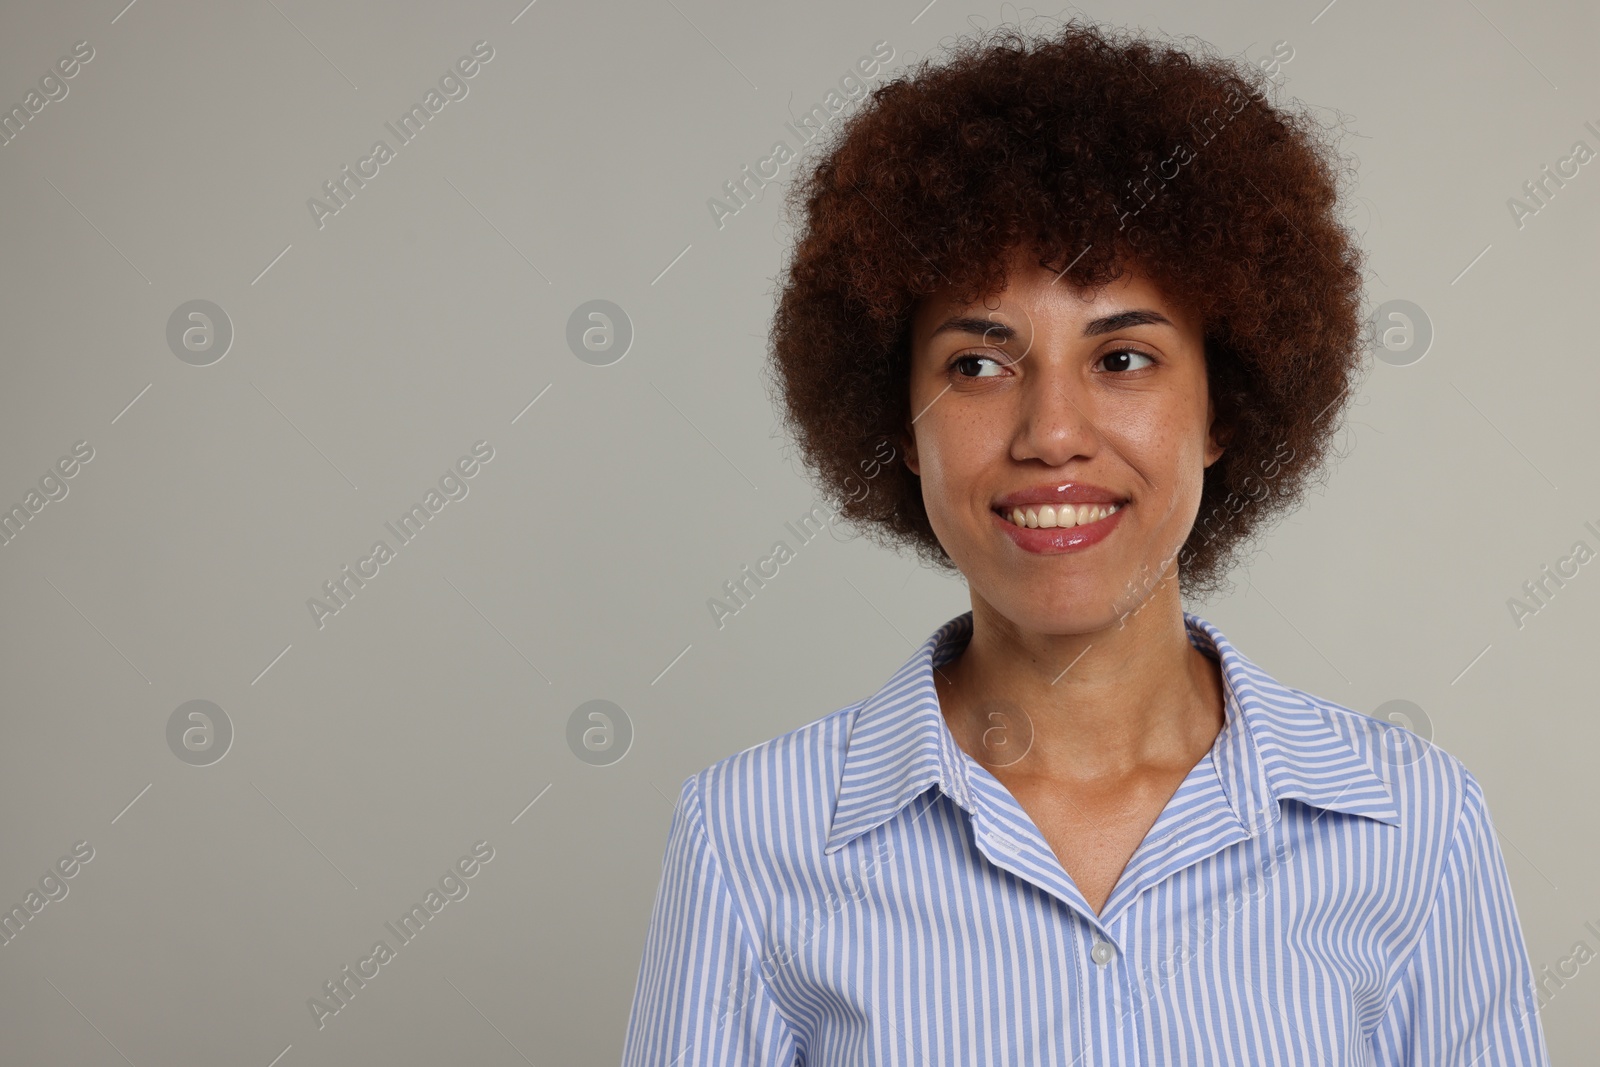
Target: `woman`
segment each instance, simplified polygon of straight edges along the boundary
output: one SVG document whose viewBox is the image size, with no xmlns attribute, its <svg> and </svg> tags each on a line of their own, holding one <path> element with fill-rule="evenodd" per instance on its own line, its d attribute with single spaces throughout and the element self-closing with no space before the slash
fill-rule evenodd
<svg viewBox="0 0 1600 1067">
<path fill-rule="evenodd" d="M 626 1039 L 624 1064 L 1547 1065 L 1512 892 L 1480 784 L 1457 759 L 1408 732 L 1276 681 L 1180 599 L 1215 589 L 1247 539 L 1294 505 L 1320 470 L 1340 408 L 1362 368 L 1361 252 L 1337 219 L 1339 169 L 1313 123 L 1267 104 L 1255 69 L 1072 24 L 1048 40 L 1002 31 L 878 89 L 791 194 L 804 222 L 776 316 L 773 353 L 790 427 L 846 519 L 965 578 L 973 608 L 939 627 L 873 696 L 689 776 L 675 812 Z M 847 491 L 884 441 L 899 452 L 862 494 Z"/>
</svg>

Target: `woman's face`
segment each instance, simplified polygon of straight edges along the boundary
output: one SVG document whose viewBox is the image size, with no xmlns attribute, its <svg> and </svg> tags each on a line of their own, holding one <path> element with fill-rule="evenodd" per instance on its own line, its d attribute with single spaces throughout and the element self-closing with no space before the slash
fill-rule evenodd
<svg viewBox="0 0 1600 1067">
<path fill-rule="evenodd" d="M 1021 629 L 1039 632 L 1083 632 L 1115 625 L 1148 597 L 1163 574 L 1176 575 L 1176 556 L 1195 523 L 1205 471 L 1223 452 L 1215 440 L 1204 355 L 1203 324 L 1166 298 L 1142 272 L 1126 273 L 1096 293 L 1076 289 L 1025 255 L 1013 256 L 1006 291 L 986 302 L 961 306 L 940 293 L 921 301 L 912 321 L 908 466 L 919 478 L 933 531 L 976 595 Z M 1019 493 L 1038 519 L 1060 522 L 1053 528 L 1020 528 L 1010 522 Z M 1098 522 L 1087 500 L 1121 507 Z"/>
</svg>

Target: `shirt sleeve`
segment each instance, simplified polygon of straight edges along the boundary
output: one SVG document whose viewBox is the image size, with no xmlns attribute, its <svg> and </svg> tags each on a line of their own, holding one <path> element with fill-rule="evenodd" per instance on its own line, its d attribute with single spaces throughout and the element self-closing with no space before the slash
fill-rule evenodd
<svg viewBox="0 0 1600 1067">
<path fill-rule="evenodd" d="M 1520 928 L 1507 871 L 1481 786 L 1470 772 L 1465 772 L 1465 795 L 1454 838 L 1445 861 L 1441 883 L 1419 942 L 1399 977 L 1387 1011 L 1373 1036 L 1374 1065 L 1389 1067 L 1549 1067 L 1530 963 Z"/>
<path fill-rule="evenodd" d="M 668 834 L 660 883 L 657 891 L 624 1042 L 623 1067 L 792 1067 L 801 1062 L 793 1033 L 777 1009 L 751 937 L 744 926 L 706 830 L 696 775 L 684 782 Z"/>
</svg>

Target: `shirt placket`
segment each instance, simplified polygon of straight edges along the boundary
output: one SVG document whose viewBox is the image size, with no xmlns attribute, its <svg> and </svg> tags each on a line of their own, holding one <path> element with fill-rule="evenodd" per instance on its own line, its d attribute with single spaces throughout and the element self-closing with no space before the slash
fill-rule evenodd
<svg viewBox="0 0 1600 1067">
<path fill-rule="evenodd" d="M 1079 915 L 1077 923 L 1078 986 L 1081 991 L 1079 1017 L 1081 1055 L 1074 1067 L 1090 1067 L 1095 1064 L 1115 1063 L 1122 1067 L 1138 1067 L 1137 1043 L 1133 1040 L 1134 1018 L 1128 1007 L 1126 948 L 1116 928 L 1120 923 L 1108 928 Z"/>
</svg>

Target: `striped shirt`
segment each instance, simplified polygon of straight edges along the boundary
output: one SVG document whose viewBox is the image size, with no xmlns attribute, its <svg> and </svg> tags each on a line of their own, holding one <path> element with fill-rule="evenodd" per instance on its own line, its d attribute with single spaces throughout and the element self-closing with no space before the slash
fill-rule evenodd
<svg viewBox="0 0 1600 1067">
<path fill-rule="evenodd" d="M 973 630 L 970 611 L 940 626 L 872 697 L 717 762 L 684 780 L 671 825 L 624 1044 L 623 1067 L 682 1065 L 1054 1065 L 1172 1067 L 1192 1065 L 1549 1066 L 1531 971 L 1504 862 L 1480 784 L 1459 760 L 1407 730 L 1282 685 L 1240 654 L 1215 625 L 1184 611 L 1190 643 L 1220 662 L 1226 693 L 1223 729 L 1162 810 L 1096 915 L 1034 823 L 999 780 L 957 745 L 940 712 L 932 672 L 962 651 Z"/>
</svg>

